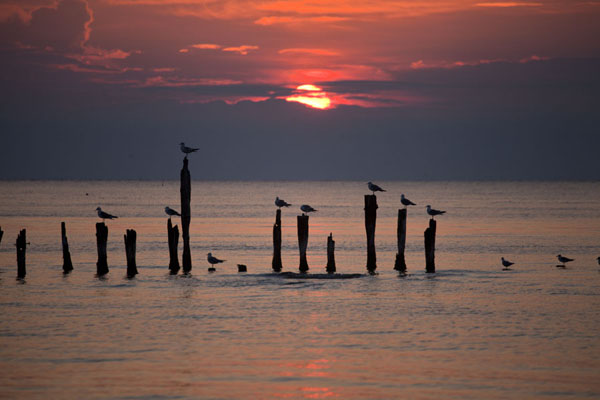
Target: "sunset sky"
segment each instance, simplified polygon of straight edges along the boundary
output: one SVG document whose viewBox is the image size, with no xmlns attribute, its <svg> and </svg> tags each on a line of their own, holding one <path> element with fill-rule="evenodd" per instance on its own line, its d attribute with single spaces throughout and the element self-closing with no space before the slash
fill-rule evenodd
<svg viewBox="0 0 600 400">
<path fill-rule="evenodd" d="M 370 1 L 248 0 L 5 0 L 0 4 L 1 98 L 0 178 L 167 178 L 180 140 L 203 149 L 196 159 L 198 179 L 461 179 L 600 179 L 600 162 L 594 151 L 600 147 L 600 0 L 555 0 L 514 1 L 440 0 Z M 286 171 L 273 169 L 273 162 L 289 164 Z"/>
</svg>

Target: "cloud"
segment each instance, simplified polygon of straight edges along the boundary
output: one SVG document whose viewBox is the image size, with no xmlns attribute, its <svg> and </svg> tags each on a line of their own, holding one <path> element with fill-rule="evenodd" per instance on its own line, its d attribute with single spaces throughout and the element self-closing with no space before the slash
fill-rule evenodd
<svg viewBox="0 0 600 400">
<path fill-rule="evenodd" d="M 240 45 L 242 46 L 232 47 L 227 47 L 222 49 L 222 51 L 227 52 L 236 52 L 242 55 L 247 55 L 249 51 L 255 50 L 259 49 L 259 46 L 251 45 Z"/>
<path fill-rule="evenodd" d="M 207 78 L 186 78 L 174 77 L 166 78 L 162 76 L 154 76 L 148 78 L 142 83 L 134 85 L 138 87 L 169 87 L 173 88 L 182 87 L 207 86 L 217 86 L 238 85 L 243 82 L 229 79 Z"/>
<path fill-rule="evenodd" d="M 478 3 L 473 6 L 480 7 L 495 7 L 499 8 L 522 7 L 539 7 L 543 6 L 543 3 L 520 2 L 486 2 L 482 3 Z"/>
<path fill-rule="evenodd" d="M 517 61 L 499 58 L 495 59 L 487 59 L 468 61 L 452 61 L 450 62 L 446 61 L 430 62 L 426 63 L 421 60 L 410 63 L 410 68 L 414 70 L 423 69 L 445 69 L 469 66 L 475 66 L 496 63 L 515 63 L 513 62 L 525 63 L 535 61 L 543 61 L 550 60 L 550 57 L 542 57 L 534 55 L 520 59 Z"/>
<path fill-rule="evenodd" d="M 309 17 L 287 16 L 264 16 L 254 21 L 255 24 L 265 26 L 280 24 L 289 24 L 296 25 L 310 23 L 332 23 L 346 21 L 350 19 L 349 17 L 333 16 L 321 16 Z"/>
<path fill-rule="evenodd" d="M 205 43 L 201 44 L 194 44 L 190 46 L 191 48 L 200 49 L 211 49 L 216 50 L 221 48 L 222 46 L 217 44 Z"/>
<path fill-rule="evenodd" d="M 289 48 L 283 49 L 278 51 L 279 54 L 293 54 L 291 55 L 300 54 L 304 54 L 324 56 L 337 56 L 341 54 L 332 50 L 313 48 Z"/>
</svg>

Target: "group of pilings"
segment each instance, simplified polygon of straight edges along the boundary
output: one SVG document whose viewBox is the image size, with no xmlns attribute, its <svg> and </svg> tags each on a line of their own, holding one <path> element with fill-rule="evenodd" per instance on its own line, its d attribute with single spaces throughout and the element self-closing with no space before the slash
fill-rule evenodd
<svg viewBox="0 0 600 400">
<path fill-rule="evenodd" d="M 186 156 L 183 161 L 183 167 L 180 175 L 181 185 L 180 189 L 181 201 L 181 213 L 183 246 L 182 263 L 184 273 L 188 273 L 192 270 L 189 229 L 191 218 L 191 178 L 188 166 L 188 160 Z M 99 278 L 109 273 L 107 254 L 108 228 L 104 222 L 98 222 L 96 226 L 96 241 L 98 258 L 96 264 L 96 273 Z M 136 259 L 136 250 L 137 232 L 133 229 L 127 229 L 124 236 L 124 241 L 127 266 L 127 277 L 132 278 L 138 274 Z M 169 267 L 171 274 L 177 274 L 180 269 L 178 257 L 179 229 L 177 225 L 173 226 L 170 217 L 167 223 L 168 244 L 170 260 Z M 28 244 L 26 240 L 26 229 L 21 229 L 16 241 L 17 257 L 17 279 L 23 279 L 26 275 L 26 248 Z M 67 237 L 65 222 L 61 222 L 61 236 L 63 259 L 63 272 L 67 274 L 74 270 Z M 0 244 L 4 233 L 0 226 Z"/>
<path fill-rule="evenodd" d="M 366 269 L 370 274 L 374 274 L 377 268 L 375 244 L 375 235 L 377 211 L 378 207 L 376 195 L 364 195 L 365 226 L 367 241 L 367 262 Z M 404 274 L 407 270 L 405 256 L 407 209 L 398 209 L 397 236 L 397 250 L 394 269 Z M 306 254 L 307 250 L 309 231 L 309 215 L 297 215 L 297 229 L 299 249 L 299 272 L 306 273 L 309 269 Z M 424 233 L 425 256 L 426 262 L 426 273 L 435 273 L 435 250 L 436 220 L 430 219 L 429 226 Z M 281 249 L 282 236 L 281 231 L 281 209 L 277 209 L 273 232 L 273 254 L 272 267 L 275 272 L 281 272 L 282 268 Z M 331 232 L 327 239 L 327 260 L 326 271 L 331 274 L 336 272 L 335 255 L 335 243 Z"/>
</svg>

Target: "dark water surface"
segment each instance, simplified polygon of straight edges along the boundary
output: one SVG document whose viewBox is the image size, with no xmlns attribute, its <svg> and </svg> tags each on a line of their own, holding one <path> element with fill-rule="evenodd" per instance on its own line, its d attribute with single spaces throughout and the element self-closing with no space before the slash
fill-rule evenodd
<svg viewBox="0 0 600 400">
<path fill-rule="evenodd" d="M 297 205 L 308 204 L 320 210 L 310 217 L 308 260 L 312 273 L 323 273 L 326 262 L 326 236 L 334 232 L 338 273 L 365 273 L 366 253 L 363 213 L 364 182 L 193 182 L 191 228 L 193 269 L 190 276 L 169 276 L 164 205 L 179 209 L 179 182 L 0 182 L 0 225 L 5 232 L 0 248 L 0 398 L 252 399 L 263 398 L 421 399 L 600 398 L 600 265 L 600 183 L 431 183 L 377 182 L 389 191 L 380 195 L 377 226 L 378 275 L 344 280 L 284 279 L 271 274 L 272 232 L 277 194 L 295 205 L 283 211 L 283 271 L 298 270 L 296 227 Z M 401 192 L 420 205 L 409 210 L 407 252 L 408 276 L 400 277 L 393 271 L 397 212 Z M 95 278 L 95 207 L 99 206 L 121 218 L 109 222 L 109 275 L 104 279 Z M 427 225 L 426 203 L 449 212 L 438 219 L 437 274 L 424 274 L 423 232 Z M 123 234 L 129 227 L 138 231 L 137 257 L 139 276 L 126 280 Z M 14 241 L 20 228 L 28 228 L 27 278 L 17 282 Z M 60 221 L 66 222 L 75 271 L 63 277 L 60 241 Z M 206 252 L 228 260 L 209 275 Z M 556 268 L 558 252 L 575 259 L 566 269 Z M 500 256 L 516 262 L 512 271 L 501 271 Z M 248 274 L 237 274 L 236 263 L 247 264 Z"/>
</svg>

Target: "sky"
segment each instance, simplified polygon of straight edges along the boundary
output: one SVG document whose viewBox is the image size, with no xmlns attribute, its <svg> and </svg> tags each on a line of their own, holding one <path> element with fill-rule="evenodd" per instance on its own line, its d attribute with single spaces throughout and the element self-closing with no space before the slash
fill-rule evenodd
<svg viewBox="0 0 600 400">
<path fill-rule="evenodd" d="M 180 141 L 201 149 L 190 158 L 193 179 L 288 180 L 600 180 L 600 23 L 600 0 L 495 1 L 491 0 L 286 0 L 1 0 L 0 5 L 0 179 L 177 179 L 181 164 Z"/>
</svg>

